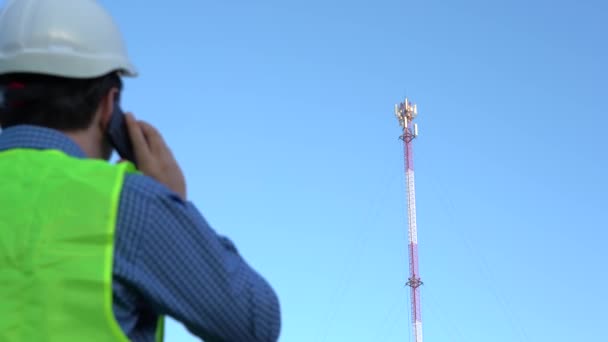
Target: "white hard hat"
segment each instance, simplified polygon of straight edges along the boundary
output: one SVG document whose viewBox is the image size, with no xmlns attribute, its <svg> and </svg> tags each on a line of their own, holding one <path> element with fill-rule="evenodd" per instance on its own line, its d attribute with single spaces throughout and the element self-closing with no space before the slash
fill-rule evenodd
<svg viewBox="0 0 608 342">
<path fill-rule="evenodd" d="M 120 31 L 109 14 L 94 0 L 8 0 L 0 12 L 0 74 L 13 73 L 32 73 L 74 78 L 95 78 L 114 71 L 120 72 L 126 76 L 137 76 L 137 71 L 129 60 Z"/>
</svg>

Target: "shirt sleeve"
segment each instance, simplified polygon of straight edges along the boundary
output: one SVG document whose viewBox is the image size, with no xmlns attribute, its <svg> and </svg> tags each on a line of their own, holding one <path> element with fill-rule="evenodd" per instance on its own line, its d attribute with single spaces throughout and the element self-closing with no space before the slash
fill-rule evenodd
<svg viewBox="0 0 608 342">
<path fill-rule="evenodd" d="M 239 254 L 236 247 L 228 238 L 218 235 L 210 226 L 192 203 L 182 201 L 167 190 L 148 198 L 145 231 L 141 232 L 135 265 L 138 291 L 154 311 L 161 315 L 169 316 L 184 324 L 190 332 L 208 342 L 219 341 L 245 341 L 258 342 L 277 341 L 281 326 L 279 301 L 276 294 L 267 281 L 252 268 Z"/>
</svg>

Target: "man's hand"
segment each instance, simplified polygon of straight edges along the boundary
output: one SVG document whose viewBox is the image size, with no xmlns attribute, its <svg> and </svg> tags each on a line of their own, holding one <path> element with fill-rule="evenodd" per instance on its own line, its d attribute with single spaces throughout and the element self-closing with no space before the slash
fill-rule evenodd
<svg viewBox="0 0 608 342">
<path fill-rule="evenodd" d="M 185 178 L 182 171 L 169 148 L 156 128 L 149 124 L 143 121 L 137 121 L 132 113 L 126 113 L 126 119 L 127 125 L 132 144 L 138 169 L 146 175 L 156 180 L 181 196 L 183 200 L 186 200 L 186 187 Z"/>
</svg>

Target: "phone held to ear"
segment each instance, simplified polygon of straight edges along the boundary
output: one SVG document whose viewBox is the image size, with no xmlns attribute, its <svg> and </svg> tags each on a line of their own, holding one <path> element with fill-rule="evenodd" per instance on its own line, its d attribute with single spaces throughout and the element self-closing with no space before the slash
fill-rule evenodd
<svg viewBox="0 0 608 342">
<path fill-rule="evenodd" d="M 125 159 L 135 164 L 135 158 L 132 145 L 128 131 L 125 115 L 121 109 L 117 99 L 108 125 L 107 135 L 111 145 L 112 145 L 122 159 Z"/>
</svg>

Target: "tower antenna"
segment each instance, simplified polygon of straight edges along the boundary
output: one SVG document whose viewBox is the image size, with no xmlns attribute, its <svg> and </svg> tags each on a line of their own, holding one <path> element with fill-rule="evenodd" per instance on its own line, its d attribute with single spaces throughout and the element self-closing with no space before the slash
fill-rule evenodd
<svg viewBox="0 0 608 342">
<path fill-rule="evenodd" d="M 405 285 L 410 287 L 411 295 L 411 305 L 414 342 L 423 342 L 422 330 L 420 287 L 423 283 L 420 278 L 418 262 L 418 245 L 416 215 L 415 185 L 414 176 L 413 149 L 413 141 L 418 135 L 418 125 L 412 121 L 417 117 L 417 106 L 406 99 L 403 103 L 395 105 L 395 114 L 402 129 L 402 134 L 400 137 L 404 144 L 405 176 L 406 176 L 407 194 L 408 233 L 409 241 L 408 249 L 409 251 L 409 278 Z"/>
</svg>

